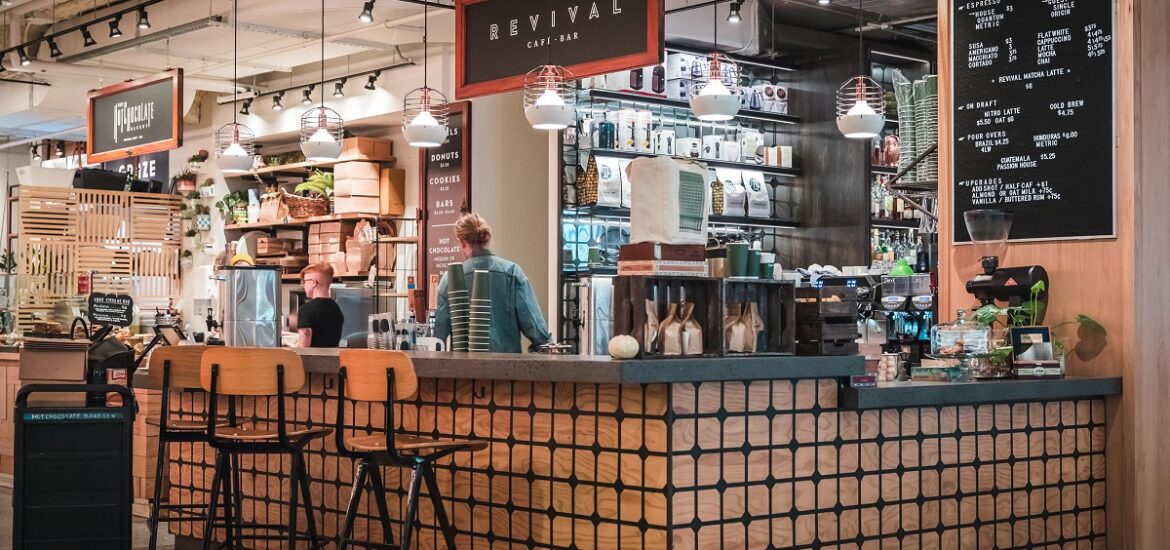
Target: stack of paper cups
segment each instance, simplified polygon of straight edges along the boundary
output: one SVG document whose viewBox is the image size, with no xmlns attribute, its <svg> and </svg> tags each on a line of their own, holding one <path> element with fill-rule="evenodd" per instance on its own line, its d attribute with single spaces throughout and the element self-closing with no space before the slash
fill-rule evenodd
<svg viewBox="0 0 1170 550">
<path fill-rule="evenodd" d="M 470 306 L 469 352 L 491 352 L 490 331 L 491 319 L 490 272 L 485 270 L 477 270 L 473 273 Z"/>
<path fill-rule="evenodd" d="M 451 328 L 451 351 L 464 352 L 469 351 L 470 305 L 466 277 L 461 263 L 453 263 L 448 266 L 447 291 L 450 312 Z"/>
</svg>

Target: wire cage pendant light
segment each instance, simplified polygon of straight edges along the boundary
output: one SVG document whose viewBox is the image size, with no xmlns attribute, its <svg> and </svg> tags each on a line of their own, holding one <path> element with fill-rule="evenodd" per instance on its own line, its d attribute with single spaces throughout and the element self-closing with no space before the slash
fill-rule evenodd
<svg viewBox="0 0 1170 550">
<path fill-rule="evenodd" d="M 524 79 L 524 105 L 525 115 L 532 128 L 540 130 L 562 130 L 573 124 L 577 97 L 575 81 L 575 76 L 565 68 L 558 65 L 549 64 L 540 66 L 527 73 Z"/>
<path fill-rule="evenodd" d="M 427 84 L 428 54 L 428 13 L 429 3 L 424 3 L 424 31 L 423 36 L 424 54 L 423 59 L 424 81 L 423 86 L 410 91 L 404 97 L 403 120 L 403 135 L 411 146 L 422 148 L 438 147 L 446 141 L 448 134 L 449 105 L 446 96 L 438 90 L 430 88 Z"/>
<path fill-rule="evenodd" d="M 701 121 L 729 121 L 739 112 L 741 103 L 740 90 L 740 75 L 738 65 L 718 51 L 718 2 L 714 2 L 712 6 L 714 48 L 704 61 L 706 66 L 705 70 L 695 71 L 696 76 L 689 91 L 689 104 L 694 115 Z"/>
<path fill-rule="evenodd" d="M 325 1 L 321 1 L 321 41 L 320 84 L 318 88 L 321 100 L 320 105 L 309 109 L 302 115 L 300 127 L 300 147 L 306 159 L 311 162 L 322 162 L 334 160 L 340 157 L 344 135 L 344 120 L 337 112 L 325 105 L 325 80 L 324 76 L 325 58 Z"/>
<path fill-rule="evenodd" d="M 850 79 L 839 88 L 836 95 L 837 125 L 840 132 L 848 139 L 868 140 L 877 137 L 885 127 L 885 92 L 881 85 L 869 76 L 862 74 Z M 859 70 L 865 72 L 863 16 L 861 0 L 858 1 L 859 62 Z"/>
<path fill-rule="evenodd" d="M 233 107 L 233 122 L 225 125 L 218 130 L 215 135 L 215 148 L 218 166 L 224 174 L 235 174 L 247 172 L 253 167 L 255 152 L 255 133 L 248 127 L 237 122 L 235 109 Z M 233 101 L 238 93 L 238 88 L 235 83 L 237 66 L 238 39 L 237 0 L 233 0 L 232 4 L 233 20 Z"/>
</svg>

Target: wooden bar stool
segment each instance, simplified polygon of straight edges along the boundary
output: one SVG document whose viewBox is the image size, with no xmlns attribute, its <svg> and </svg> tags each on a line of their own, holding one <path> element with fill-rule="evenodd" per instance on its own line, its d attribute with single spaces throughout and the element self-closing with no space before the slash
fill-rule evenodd
<svg viewBox="0 0 1170 550">
<path fill-rule="evenodd" d="M 333 430 L 329 428 L 290 428 L 285 408 L 285 397 L 301 389 L 306 381 L 301 356 L 289 350 L 266 348 L 236 348 L 210 347 L 201 357 L 201 385 L 209 394 L 207 430 L 209 442 L 219 453 L 212 483 L 208 518 L 204 531 L 204 550 L 210 548 L 218 513 L 219 490 L 231 491 L 231 479 L 238 474 L 238 464 L 231 458 L 246 454 L 288 454 L 292 459 L 290 499 L 287 525 L 275 524 L 244 524 L 238 520 L 242 512 L 239 499 L 231 501 L 225 514 L 228 523 L 226 537 L 227 542 L 249 539 L 276 540 L 287 538 L 290 548 L 301 548 L 296 541 L 308 539 L 315 548 L 330 542 L 318 540 L 314 511 L 303 452 L 309 442 L 326 437 Z M 218 409 L 219 396 L 228 396 L 230 401 L 245 397 L 275 397 L 277 408 L 276 430 L 254 429 L 232 426 L 222 427 Z M 297 532 L 297 506 L 304 507 L 308 532 L 306 537 Z M 285 535 L 252 533 L 242 534 L 242 529 L 278 531 Z"/>
<path fill-rule="evenodd" d="M 338 543 L 339 550 L 343 550 L 350 544 L 373 548 L 399 548 L 393 546 L 384 485 L 380 470 L 385 465 L 412 469 L 400 548 L 409 549 L 412 531 L 418 512 L 420 482 L 425 481 L 439 527 L 450 550 L 455 550 L 455 531 L 446 517 L 433 468 L 434 461 L 456 452 L 481 450 L 487 447 L 487 441 L 471 440 L 439 440 L 395 433 L 393 411 L 394 399 L 407 399 L 416 393 L 419 384 L 411 358 L 402 352 L 374 350 L 341 350 L 340 357 L 338 414 L 335 432 L 339 452 L 354 459 L 356 463 L 354 484 Z M 343 436 L 345 400 L 383 403 L 385 408 L 383 433 L 347 438 Z M 383 543 L 350 541 L 361 495 L 366 488 L 367 481 L 375 493 L 384 535 Z"/>
<path fill-rule="evenodd" d="M 203 391 L 200 379 L 201 357 L 207 346 L 166 346 L 155 349 L 150 356 L 150 371 L 162 373 L 160 414 L 158 419 L 148 417 L 146 423 L 160 428 L 156 461 L 155 482 L 148 523 L 150 529 L 149 550 L 156 550 L 159 523 L 206 521 L 206 505 L 161 504 L 162 490 L 169 447 L 171 443 L 208 443 L 207 422 L 203 420 L 179 420 L 170 418 L 170 396 L 173 391 Z M 231 499 L 235 492 L 228 489 L 224 494 L 224 499 Z M 224 419 L 219 425 L 225 427 L 231 424 Z M 162 517 L 162 512 L 167 512 L 166 517 Z"/>
</svg>

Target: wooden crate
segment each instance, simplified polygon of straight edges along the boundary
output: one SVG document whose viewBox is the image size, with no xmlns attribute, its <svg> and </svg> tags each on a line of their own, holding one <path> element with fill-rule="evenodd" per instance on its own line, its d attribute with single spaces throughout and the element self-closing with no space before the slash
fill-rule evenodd
<svg viewBox="0 0 1170 550">
<path fill-rule="evenodd" d="M 680 295 L 685 295 L 686 300 L 695 304 L 694 317 L 703 331 L 703 352 L 699 355 L 667 356 L 641 349 L 637 357 L 642 359 L 700 357 L 718 357 L 723 351 L 723 338 L 722 279 L 712 278 L 648 276 L 619 276 L 614 279 L 614 335 L 624 334 L 632 336 L 641 343 L 645 342 L 645 331 L 647 319 L 647 300 L 656 295 L 658 305 L 657 314 L 660 321 L 666 316 L 668 308 L 668 300 L 677 301 Z"/>
<path fill-rule="evenodd" d="M 723 353 L 728 356 L 749 356 L 792 355 L 796 352 L 795 286 L 791 281 L 723 279 L 722 319 L 726 320 L 733 311 L 736 304 L 756 303 L 764 324 L 764 335 L 760 347 L 752 353 L 730 351 L 724 334 Z M 721 321 L 721 328 L 725 324 Z"/>
<path fill-rule="evenodd" d="M 826 286 L 822 287 L 803 287 L 796 290 L 796 333 L 797 345 L 796 350 L 798 355 L 856 355 L 859 350 L 856 340 L 858 336 L 856 323 L 860 301 L 859 289 L 855 287 L 837 286 Z"/>
</svg>

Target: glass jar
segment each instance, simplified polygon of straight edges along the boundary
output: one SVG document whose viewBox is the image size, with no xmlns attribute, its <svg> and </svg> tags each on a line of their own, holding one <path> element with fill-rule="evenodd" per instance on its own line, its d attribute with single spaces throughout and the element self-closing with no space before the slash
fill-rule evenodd
<svg viewBox="0 0 1170 550">
<path fill-rule="evenodd" d="M 932 354 L 943 357 L 955 357 L 981 355 L 990 353 L 991 333 L 989 327 L 968 319 L 966 310 L 960 308 L 956 313 L 956 322 L 936 325 L 931 332 L 931 344 Z"/>
</svg>

